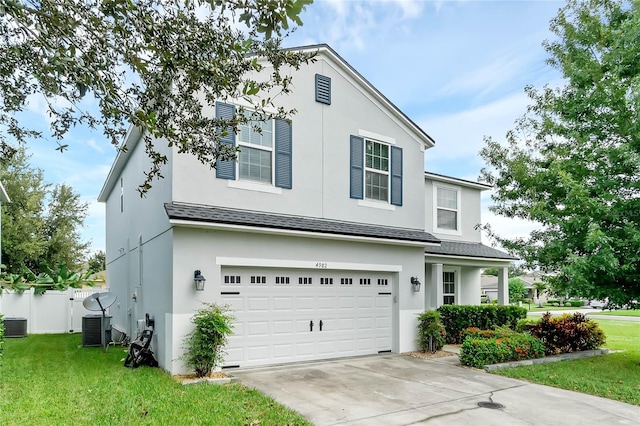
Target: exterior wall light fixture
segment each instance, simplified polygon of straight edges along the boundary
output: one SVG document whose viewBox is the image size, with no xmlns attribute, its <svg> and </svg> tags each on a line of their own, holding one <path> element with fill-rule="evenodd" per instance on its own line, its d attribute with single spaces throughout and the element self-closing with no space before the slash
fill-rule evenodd
<svg viewBox="0 0 640 426">
<path fill-rule="evenodd" d="M 195 287 L 196 291 L 204 291 L 204 287 L 206 280 L 204 276 L 202 275 L 200 270 L 195 270 L 194 273 L 194 279 Z"/>
<path fill-rule="evenodd" d="M 410 281 L 414 292 L 419 292 L 421 284 L 418 278 L 419 277 L 411 277 Z"/>
</svg>

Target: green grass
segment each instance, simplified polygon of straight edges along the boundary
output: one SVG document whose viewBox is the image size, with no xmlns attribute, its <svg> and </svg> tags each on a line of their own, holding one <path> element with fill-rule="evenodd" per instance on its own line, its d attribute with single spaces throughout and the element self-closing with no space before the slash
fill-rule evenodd
<svg viewBox="0 0 640 426">
<path fill-rule="evenodd" d="M 307 425 L 311 424 L 296 413 L 257 391 L 238 384 L 221 385 L 203 384 L 182 386 L 167 373 L 157 368 L 142 367 L 134 370 L 123 367 L 124 348 L 110 348 L 106 354 L 99 348 L 80 348 L 81 336 L 77 334 L 59 335 L 32 335 L 23 339 L 6 339 L 3 364 L 0 368 L 0 424 L 5 425 L 73 425 L 80 424 L 103 425 L 184 425 L 188 424 L 229 425 Z"/>
<path fill-rule="evenodd" d="M 609 398 L 636 405 L 640 405 L 640 324 L 635 322 L 608 320 L 597 320 L 607 337 L 606 347 L 613 350 L 622 350 L 623 352 L 579 360 L 559 362 L 498 370 L 496 374 L 551 386 Z"/>
<path fill-rule="evenodd" d="M 594 312 L 590 312 L 589 315 L 598 315 L 621 316 L 640 317 L 640 309 L 630 310 L 622 309 L 624 310 L 611 310 L 613 311 L 606 310 L 604 311 L 594 310 Z"/>
<path fill-rule="evenodd" d="M 539 308 L 537 304 L 531 304 L 530 310 L 528 304 L 524 304 L 521 306 L 525 308 L 530 312 L 536 312 L 557 311 L 571 311 L 579 309 L 583 309 L 584 308 L 568 307 L 562 307 L 544 306 L 543 308 Z"/>
</svg>

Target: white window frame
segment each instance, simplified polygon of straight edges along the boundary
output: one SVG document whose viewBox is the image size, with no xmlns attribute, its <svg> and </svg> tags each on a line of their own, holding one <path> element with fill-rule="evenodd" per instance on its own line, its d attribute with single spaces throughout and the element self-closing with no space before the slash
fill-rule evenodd
<svg viewBox="0 0 640 426">
<path fill-rule="evenodd" d="M 443 267 L 442 274 L 442 302 L 443 306 L 445 303 L 444 301 L 446 296 L 453 296 L 453 304 L 457 306 L 459 299 L 458 295 L 460 286 L 459 285 L 460 276 L 461 272 L 461 268 L 451 267 Z M 454 273 L 454 293 L 445 293 L 444 290 L 445 281 L 444 277 L 445 273 Z"/>
<path fill-rule="evenodd" d="M 250 183 L 250 185 L 259 185 L 271 187 L 275 187 L 275 121 L 270 118 L 271 128 L 271 146 L 258 145 L 246 142 L 240 141 L 240 131 L 236 138 L 236 145 L 242 150 L 243 147 L 269 152 L 270 156 L 271 175 L 270 182 L 266 182 L 244 178 L 241 178 L 240 173 L 240 158 L 241 152 L 238 156 L 238 162 L 236 170 L 236 180 L 239 182 L 243 182 Z M 254 132 L 252 123 L 256 121 L 250 121 L 247 125 L 249 126 L 251 131 Z M 245 113 L 253 114 L 256 112 L 245 108 Z M 237 185 L 243 187 L 240 189 L 252 189 L 250 188 L 245 188 L 244 185 Z"/>
<path fill-rule="evenodd" d="M 461 197 L 462 193 L 462 188 L 457 186 L 449 185 L 438 183 L 433 183 L 433 226 L 434 232 L 453 235 L 462 235 L 461 225 L 462 209 Z M 438 190 L 439 188 L 456 191 L 457 199 L 457 208 L 453 209 L 441 207 L 438 207 Z M 456 230 L 442 228 L 438 227 L 438 210 L 441 209 L 449 211 L 454 211 L 457 213 L 456 218 Z"/>
<path fill-rule="evenodd" d="M 385 205 L 390 204 L 391 190 L 391 181 L 390 177 L 391 161 L 391 144 L 369 137 L 364 137 L 364 177 L 363 184 L 364 186 L 363 190 L 364 200 L 369 202 L 385 204 Z M 387 176 L 387 193 L 386 200 L 381 200 L 367 197 L 367 173 L 369 172 Z M 367 142 L 387 146 L 387 170 L 386 171 L 369 167 L 367 167 Z"/>
</svg>

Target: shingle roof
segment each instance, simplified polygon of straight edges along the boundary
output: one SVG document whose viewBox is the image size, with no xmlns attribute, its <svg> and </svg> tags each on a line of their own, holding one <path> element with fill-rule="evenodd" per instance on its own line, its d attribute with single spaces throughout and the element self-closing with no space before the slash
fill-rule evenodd
<svg viewBox="0 0 640 426">
<path fill-rule="evenodd" d="M 306 217 L 293 216 L 210 206 L 178 203 L 165 203 L 165 209 L 170 219 L 174 219 L 199 222 L 239 225 L 260 228 L 265 228 L 313 232 L 325 234 L 354 236 L 403 241 L 421 242 L 427 244 L 441 242 L 435 236 L 423 231 L 363 224 Z"/>
<path fill-rule="evenodd" d="M 480 243 L 459 242 L 453 241 L 441 241 L 441 246 L 430 246 L 425 248 L 425 253 L 432 254 L 465 257 L 494 259 L 507 260 L 516 260 L 517 258 L 499 250 L 486 246 Z"/>
</svg>

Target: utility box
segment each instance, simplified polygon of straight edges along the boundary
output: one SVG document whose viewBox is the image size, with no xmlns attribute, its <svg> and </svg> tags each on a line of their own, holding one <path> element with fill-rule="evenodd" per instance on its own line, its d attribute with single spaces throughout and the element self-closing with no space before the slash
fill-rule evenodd
<svg viewBox="0 0 640 426">
<path fill-rule="evenodd" d="M 103 345 L 102 338 L 103 340 L 103 329 L 110 335 L 106 336 L 108 342 L 110 340 L 111 320 L 111 316 L 103 316 L 100 314 L 88 314 L 83 316 L 82 321 L 82 347 L 98 347 Z M 102 324 L 104 319 L 104 325 Z"/>
<path fill-rule="evenodd" d="M 5 337 L 9 338 L 18 337 L 27 337 L 27 319 L 22 317 L 5 317 L 3 320 L 5 331 Z"/>
</svg>

